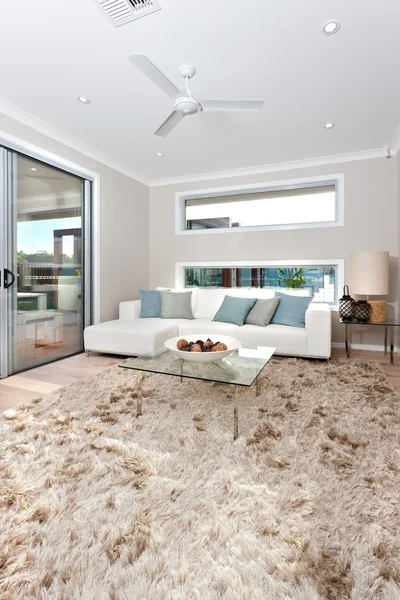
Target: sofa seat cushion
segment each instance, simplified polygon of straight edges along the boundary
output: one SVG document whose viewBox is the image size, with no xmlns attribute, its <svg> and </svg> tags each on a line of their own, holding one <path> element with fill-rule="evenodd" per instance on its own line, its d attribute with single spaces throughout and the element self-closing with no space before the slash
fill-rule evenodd
<svg viewBox="0 0 400 600">
<path fill-rule="evenodd" d="M 307 355 L 307 335 L 305 329 L 288 326 L 271 324 L 265 327 L 246 324 L 238 329 L 236 337 L 241 341 L 242 346 L 268 346 L 277 347 L 276 354 L 283 354 L 295 356 L 299 355 L 303 356 Z"/>
<path fill-rule="evenodd" d="M 196 319 L 191 321 L 186 321 L 178 326 L 179 331 L 178 335 L 185 335 L 189 336 L 197 334 L 205 334 L 216 337 L 219 334 L 238 338 L 237 334 L 239 327 L 233 324 L 220 322 L 216 322 L 211 319 Z M 213 339 L 214 343 L 219 340 Z"/>
<path fill-rule="evenodd" d="M 94 351 L 127 355 L 130 356 L 138 356 L 152 351 L 162 346 L 167 339 L 178 335 L 178 326 L 186 320 L 183 319 L 169 319 L 147 318 L 145 319 L 121 319 L 93 325 L 85 329 L 84 333 L 85 349 Z"/>
</svg>

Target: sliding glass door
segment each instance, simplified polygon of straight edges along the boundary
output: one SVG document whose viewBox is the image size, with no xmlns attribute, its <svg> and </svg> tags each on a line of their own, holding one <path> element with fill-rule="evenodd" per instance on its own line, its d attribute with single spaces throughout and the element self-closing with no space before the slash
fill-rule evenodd
<svg viewBox="0 0 400 600">
<path fill-rule="evenodd" d="M 83 351 L 83 329 L 90 321 L 90 183 L 82 178 L 9 150 L 1 148 L 0 249 L 1 282 L 0 291 L 0 352 L 1 378 L 75 353 Z"/>
</svg>

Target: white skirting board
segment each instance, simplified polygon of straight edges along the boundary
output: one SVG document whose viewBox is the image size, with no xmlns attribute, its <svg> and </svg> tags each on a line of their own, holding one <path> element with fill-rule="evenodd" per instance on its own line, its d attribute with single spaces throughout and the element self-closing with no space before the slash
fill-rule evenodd
<svg viewBox="0 0 400 600">
<path fill-rule="evenodd" d="M 378 345 L 358 344 L 350 344 L 350 348 L 356 350 L 379 351 L 384 352 L 384 345 Z M 332 348 L 345 348 L 345 342 L 332 342 L 331 344 Z M 394 352 L 397 353 L 399 352 L 399 347 L 394 345 Z M 388 345 L 387 350 L 389 353 L 390 345 Z"/>
</svg>

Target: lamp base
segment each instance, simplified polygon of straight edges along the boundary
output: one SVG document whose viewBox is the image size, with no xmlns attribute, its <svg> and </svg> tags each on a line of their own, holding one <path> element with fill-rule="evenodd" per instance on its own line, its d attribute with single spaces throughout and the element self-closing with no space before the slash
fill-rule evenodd
<svg viewBox="0 0 400 600">
<path fill-rule="evenodd" d="M 371 307 L 370 318 L 370 322 L 375 323 L 381 323 L 386 321 L 386 300 L 368 300 L 368 303 Z"/>
</svg>

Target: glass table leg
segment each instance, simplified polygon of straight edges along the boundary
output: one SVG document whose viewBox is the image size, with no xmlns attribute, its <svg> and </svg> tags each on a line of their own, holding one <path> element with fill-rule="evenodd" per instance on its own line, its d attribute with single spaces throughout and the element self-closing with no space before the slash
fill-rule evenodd
<svg viewBox="0 0 400 600">
<path fill-rule="evenodd" d="M 387 350 L 388 334 L 388 330 L 387 326 L 385 326 L 384 339 L 384 354 L 387 355 Z"/>
<path fill-rule="evenodd" d="M 143 404 L 142 381 L 143 383 L 144 377 L 144 373 L 139 371 L 137 381 L 137 406 L 136 417 L 142 416 Z"/>
<path fill-rule="evenodd" d="M 346 322 L 345 327 L 345 346 L 346 350 L 347 358 L 350 358 L 350 346 L 348 338 L 348 325 Z"/>
<path fill-rule="evenodd" d="M 234 429 L 233 436 L 234 442 L 238 437 L 238 410 L 239 386 L 235 385 L 234 388 Z"/>
</svg>

